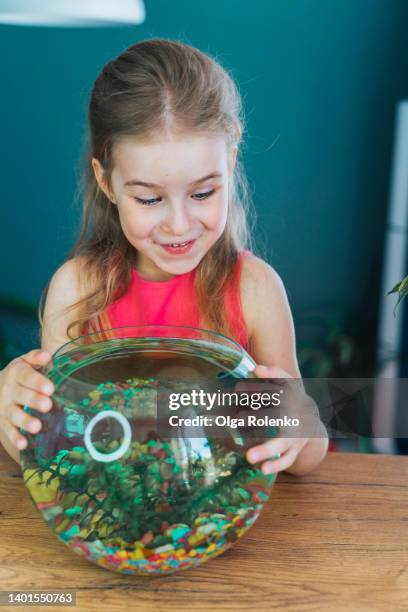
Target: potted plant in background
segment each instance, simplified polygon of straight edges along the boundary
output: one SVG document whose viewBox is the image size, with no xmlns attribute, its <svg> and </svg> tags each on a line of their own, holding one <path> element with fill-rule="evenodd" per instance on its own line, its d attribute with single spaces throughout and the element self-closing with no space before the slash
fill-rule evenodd
<svg viewBox="0 0 408 612">
<path fill-rule="evenodd" d="M 407 296 L 408 292 L 408 275 L 394 286 L 392 290 L 389 291 L 387 295 L 393 294 L 394 293 L 398 293 L 398 298 L 397 302 L 395 306 L 394 312 L 394 314 L 396 309 L 403 299 Z"/>
</svg>

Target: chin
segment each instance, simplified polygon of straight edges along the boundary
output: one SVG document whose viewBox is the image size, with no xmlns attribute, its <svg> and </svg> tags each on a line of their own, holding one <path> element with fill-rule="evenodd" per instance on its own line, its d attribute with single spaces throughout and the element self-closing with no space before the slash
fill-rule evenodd
<svg viewBox="0 0 408 612">
<path fill-rule="evenodd" d="M 183 261 L 175 261 L 170 263 L 162 261 L 163 262 L 156 262 L 157 266 L 167 273 L 176 275 L 183 274 L 190 272 L 200 263 L 201 259 L 196 257 L 194 258 L 187 258 Z"/>
<path fill-rule="evenodd" d="M 170 274 L 178 275 L 187 273 L 192 271 L 199 264 L 192 261 L 190 262 L 186 262 L 182 263 L 182 262 L 175 263 L 172 265 L 160 265 L 161 269 Z"/>
</svg>

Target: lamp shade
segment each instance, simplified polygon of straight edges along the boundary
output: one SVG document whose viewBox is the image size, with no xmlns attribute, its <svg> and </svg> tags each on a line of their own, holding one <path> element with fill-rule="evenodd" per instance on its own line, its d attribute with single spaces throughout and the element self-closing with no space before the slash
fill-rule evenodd
<svg viewBox="0 0 408 612">
<path fill-rule="evenodd" d="M 31 26 L 56 26 L 79 27 L 90 27 L 124 25 L 136 25 L 142 23 L 145 18 L 145 9 L 143 0 L 0 0 L 0 24 L 7 24 Z"/>
</svg>

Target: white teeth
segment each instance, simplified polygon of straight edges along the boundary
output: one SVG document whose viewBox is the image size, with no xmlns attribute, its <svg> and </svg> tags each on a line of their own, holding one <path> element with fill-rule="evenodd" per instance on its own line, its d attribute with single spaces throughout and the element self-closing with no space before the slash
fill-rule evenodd
<svg viewBox="0 0 408 612">
<path fill-rule="evenodd" d="M 173 247 L 178 247 L 182 246 L 181 247 L 186 245 L 191 241 L 186 241 L 188 242 L 180 243 L 174 243 L 169 246 Z"/>
</svg>

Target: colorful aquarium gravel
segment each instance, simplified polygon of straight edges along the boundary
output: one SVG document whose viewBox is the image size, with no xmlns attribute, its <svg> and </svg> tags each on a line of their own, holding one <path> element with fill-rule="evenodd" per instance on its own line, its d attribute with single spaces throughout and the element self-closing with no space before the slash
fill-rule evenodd
<svg viewBox="0 0 408 612">
<path fill-rule="evenodd" d="M 29 446 L 20 454 L 23 478 L 34 502 L 49 526 L 61 541 L 88 560 L 108 569 L 129 574 L 164 574 L 193 567 L 224 552 L 253 525 L 270 493 L 276 475 L 264 475 L 261 470 L 246 461 L 245 454 L 233 438 L 227 442 L 221 439 L 199 438 L 194 440 L 186 438 L 160 439 L 149 415 L 158 383 L 155 377 L 133 377 L 117 382 L 107 381 L 94 386 L 80 399 L 64 403 L 54 397 L 54 409 L 43 417 L 43 430 L 35 436 L 28 434 Z M 93 428 L 92 453 L 85 434 L 94 415 L 106 415 L 119 414 L 129 425 L 130 436 L 125 451 L 116 459 L 111 459 L 122 446 L 123 431 L 114 419 L 106 418 Z M 97 459 L 98 454 L 110 460 Z"/>
</svg>

